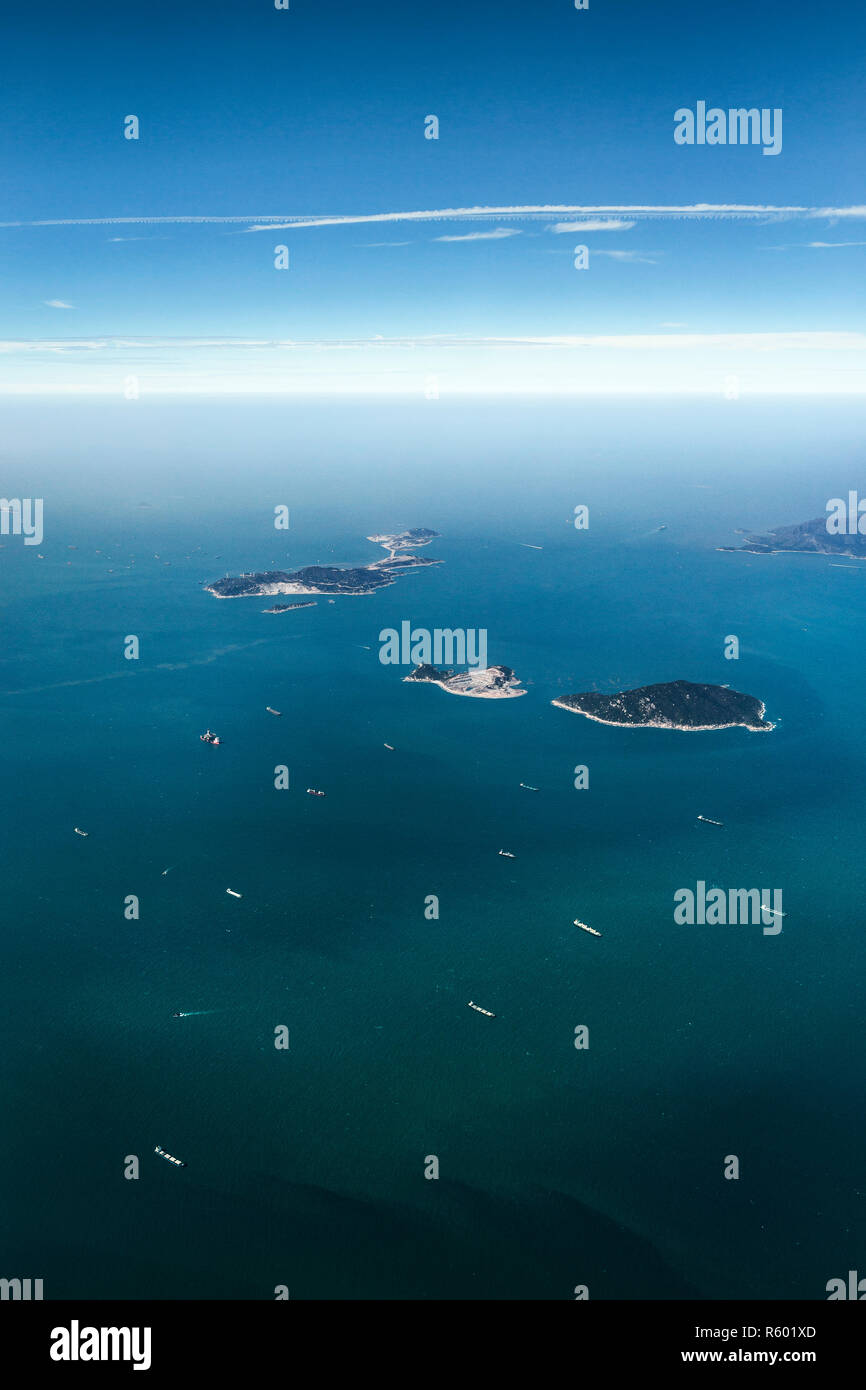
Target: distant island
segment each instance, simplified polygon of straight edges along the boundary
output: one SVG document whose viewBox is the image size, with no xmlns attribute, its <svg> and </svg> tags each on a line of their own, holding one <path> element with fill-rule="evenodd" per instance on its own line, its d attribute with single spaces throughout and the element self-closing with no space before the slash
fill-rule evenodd
<svg viewBox="0 0 866 1390">
<path fill-rule="evenodd" d="M 820 517 L 807 522 L 777 528 L 765 535 L 748 535 L 741 546 L 718 546 L 718 550 L 737 553 L 770 554 L 785 552 L 832 555 L 853 558 L 866 558 L 866 536 L 859 534 L 838 534 L 827 531 L 827 517 Z"/>
<path fill-rule="evenodd" d="M 308 608 L 316 605 L 315 601 L 298 602 L 287 604 L 278 604 L 266 609 L 262 610 L 263 613 L 279 613 L 299 609 Z"/>
<path fill-rule="evenodd" d="M 470 697 L 494 699 L 499 698 L 513 698 L 526 694 L 512 668 L 501 665 L 471 669 L 465 672 L 440 671 L 431 665 L 420 665 L 404 678 L 404 682 L 426 682 L 437 685 L 450 693 Z"/>
<path fill-rule="evenodd" d="M 764 719 L 765 705 L 755 697 L 734 691 L 727 687 L 678 680 L 672 682 L 646 686 L 608 696 L 593 692 L 560 697 L 551 701 L 555 706 L 578 713 L 598 722 L 620 726 L 661 728 L 686 731 L 715 730 L 741 726 L 753 731 L 770 731 L 775 725 Z"/>
<path fill-rule="evenodd" d="M 366 539 L 385 548 L 393 555 L 400 551 L 413 549 L 430 543 L 433 539 L 438 538 L 439 533 L 425 528 L 414 528 L 394 535 L 387 534 L 370 536 Z"/>
<path fill-rule="evenodd" d="M 394 583 L 398 577 L 412 569 L 442 563 L 440 561 L 402 553 L 428 544 L 440 534 L 425 528 L 416 528 L 397 534 L 366 538 L 388 550 L 388 556 L 362 567 L 310 566 L 291 572 L 278 571 L 258 572 L 220 579 L 205 585 L 206 591 L 219 598 L 278 595 L 283 594 L 307 595 L 312 594 L 352 596 L 369 593 Z"/>
</svg>

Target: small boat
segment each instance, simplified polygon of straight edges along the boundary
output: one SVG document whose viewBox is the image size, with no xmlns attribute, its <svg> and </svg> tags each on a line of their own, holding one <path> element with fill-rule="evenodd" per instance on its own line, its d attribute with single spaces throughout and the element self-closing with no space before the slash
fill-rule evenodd
<svg viewBox="0 0 866 1390">
<path fill-rule="evenodd" d="M 468 1007 L 485 1016 L 492 1018 L 496 1018 L 496 1014 L 483 1008 L 472 1001 L 468 1001 Z"/>
<path fill-rule="evenodd" d="M 512 859 L 516 858 L 515 854 L 509 851 L 503 850 L 505 849 L 500 849 L 498 852 L 500 856 L 512 858 Z"/>
<path fill-rule="evenodd" d="M 88 832 L 77 827 L 74 827 L 74 831 L 76 834 L 85 838 L 89 836 L 89 832 Z"/>
<path fill-rule="evenodd" d="M 266 712 L 279 717 L 281 716 L 281 712 L 273 708 L 268 706 L 266 708 Z"/>
<path fill-rule="evenodd" d="M 539 790 L 538 788 L 521 782 L 519 785 L 521 788 L 529 790 L 534 792 L 538 792 Z"/>
<path fill-rule="evenodd" d="M 601 937 L 601 932 L 574 918 L 574 924 L 590 934 L 597 937 Z"/>
<path fill-rule="evenodd" d="M 173 1165 L 183 1168 L 187 1166 L 185 1162 L 171 1155 L 158 1145 L 154 1148 L 154 1152 L 165 1159 Z"/>
<path fill-rule="evenodd" d="M 383 746 L 391 751 L 395 751 L 394 746 L 384 742 Z"/>
<path fill-rule="evenodd" d="M 307 794 L 317 797 L 323 797 L 327 794 L 320 790 L 315 789 L 311 788 L 306 789 Z"/>
<path fill-rule="evenodd" d="M 723 828 L 724 823 L 704 816 L 699 814 L 696 818 L 700 821 Z"/>
<path fill-rule="evenodd" d="M 227 894 L 239 899 L 242 898 L 242 894 L 239 893 L 227 887 L 226 892 Z"/>
<path fill-rule="evenodd" d="M 205 733 L 200 735 L 201 741 L 215 746 L 220 744 L 220 738 L 208 729 Z"/>
</svg>

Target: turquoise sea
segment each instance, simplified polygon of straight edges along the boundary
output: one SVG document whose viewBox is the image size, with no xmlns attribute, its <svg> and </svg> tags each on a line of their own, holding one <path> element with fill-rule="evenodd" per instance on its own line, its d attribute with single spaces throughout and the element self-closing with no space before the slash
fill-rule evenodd
<svg viewBox="0 0 866 1390">
<path fill-rule="evenodd" d="M 571 1299 L 582 1284 L 592 1298 L 813 1298 L 864 1259 L 861 1006 L 864 857 L 866 565 L 818 557 L 725 555 L 739 528 L 758 531 L 822 515 L 828 499 L 862 486 L 863 405 L 793 402 L 254 401 L 24 402 L 3 407 L 2 493 L 45 499 L 44 541 L 2 536 L 0 578 L 4 924 L 0 949 L 2 1276 L 43 1277 L 46 1298 L 269 1298 L 284 1284 L 293 1299 Z M 420 525 L 442 533 L 421 555 L 443 561 L 375 594 L 266 617 L 270 599 L 215 600 L 201 586 L 227 572 L 371 561 L 383 554 L 364 537 Z M 773 733 L 616 730 L 551 707 L 555 695 L 679 679 L 729 684 L 764 699 Z M 408 619 L 418 628 L 487 628 L 489 661 L 513 666 L 529 693 L 511 701 L 468 700 L 401 682 L 405 671 L 378 662 L 378 632 Z M 784 931 L 674 924 L 674 891 L 697 883 L 783 890 Z M 155 1143 L 187 1161 L 181 1172 L 152 1154 Z M 291 508 L 289 532 L 272 527 L 277 505 Z M 724 660 L 727 635 L 740 637 L 740 660 Z M 571 524 L 579 503 L 590 506 L 588 531 Z M 139 637 L 140 660 L 123 659 L 126 636 Z M 274 789 L 276 766 L 290 768 L 290 789 Z M 575 766 L 589 767 L 589 789 L 574 789 Z M 724 1179 L 726 1156 L 739 1157 L 740 1179 Z M 573 927 L 575 916 L 604 932 L 600 941 Z M 140 1178 L 124 1178 L 126 1156 L 139 1156 Z M 289 1028 L 289 1051 L 274 1049 L 277 1026 Z M 198 740 L 207 726 L 224 740 L 216 750 Z M 123 916 L 129 894 L 140 898 L 139 920 Z M 574 1048 L 577 1026 L 589 1026 L 589 1049 Z M 471 998 L 497 1014 L 492 1021 L 466 1009 Z M 427 896 L 439 897 L 439 920 L 424 917 Z"/>
</svg>

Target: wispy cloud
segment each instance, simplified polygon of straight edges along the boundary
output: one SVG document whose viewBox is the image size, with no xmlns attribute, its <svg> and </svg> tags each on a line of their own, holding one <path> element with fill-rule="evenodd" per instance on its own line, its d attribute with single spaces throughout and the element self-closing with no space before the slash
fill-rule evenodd
<svg viewBox="0 0 866 1390">
<path fill-rule="evenodd" d="M 67 310 L 72 309 L 76 306 L 58 299 L 42 301 L 44 305 L 57 309 L 62 309 Z"/>
<path fill-rule="evenodd" d="M 632 229 L 636 224 L 634 220 L 627 220 L 614 218 L 606 219 L 593 219 L 576 222 L 557 222 L 548 230 L 557 234 L 628 230 Z"/>
<path fill-rule="evenodd" d="M 657 264 L 656 256 L 664 253 L 652 253 L 635 250 L 611 250 L 592 248 L 591 257 L 605 256 L 622 262 L 631 263 Z"/>
<path fill-rule="evenodd" d="M 841 219 L 866 220 L 866 205 L 833 206 L 728 204 L 695 204 L 587 205 L 559 204 L 530 204 L 469 207 L 313 216 L 307 214 L 112 216 L 88 218 L 61 218 L 0 222 L 0 228 L 18 228 L 129 225 L 221 225 L 246 224 L 247 231 L 267 231 L 378 223 L 504 219 L 547 220 L 565 217 L 635 220 L 650 218 L 699 220 L 738 219 L 765 221 L 792 219 Z"/>
<path fill-rule="evenodd" d="M 762 221 L 792 218 L 866 218 L 866 205 L 821 208 L 803 205 L 706 204 L 674 205 L 541 205 L 526 204 L 488 207 L 481 206 L 418 211 L 410 211 L 300 218 L 295 217 L 276 224 L 271 220 L 258 219 L 247 229 L 251 232 L 347 225 L 359 223 L 446 220 L 479 220 L 512 217 L 516 219 L 548 219 L 564 215 L 587 217 L 661 218 L 682 219 L 753 219 Z"/>
<path fill-rule="evenodd" d="M 141 337 L 0 341 L 0 398 L 46 396 L 119 397 L 131 372 L 145 397 L 317 396 L 420 397 L 431 372 L 440 380 L 443 395 L 632 396 L 722 395 L 728 373 L 737 372 L 743 397 L 760 395 L 866 397 L 866 331 L 776 331 L 724 332 L 665 331 L 574 334 L 431 335 L 380 337 L 282 339 Z"/>
<path fill-rule="evenodd" d="M 475 232 L 459 235 L 444 235 L 432 239 L 437 242 L 466 242 L 509 238 L 521 234 L 519 229 L 498 228 L 488 232 Z"/>
<path fill-rule="evenodd" d="M 812 241 L 811 242 L 791 243 L 759 248 L 765 251 L 781 252 L 791 250 L 814 249 L 831 249 L 847 247 L 861 247 L 866 246 L 866 241 L 850 241 L 840 242 Z"/>
<path fill-rule="evenodd" d="M 0 354 L 34 353 L 93 354 L 172 351 L 291 352 L 364 349 L 469 348 L 547 348 L 661 351 L 704 348 L 741 351 L 784 351 L 797 350 L 866 352 L 866 332 L 839 330 L 753 332 L 624 334 L 463 336 L 443 334 L 408 337 L 319 338 L 305 339 L 168 338 L 21 339 L 0 340 Z"/>
</svg>

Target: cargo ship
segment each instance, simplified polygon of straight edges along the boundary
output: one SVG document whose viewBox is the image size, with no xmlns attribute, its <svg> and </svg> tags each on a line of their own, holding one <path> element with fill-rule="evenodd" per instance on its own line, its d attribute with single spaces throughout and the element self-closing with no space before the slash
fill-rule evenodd
<svg viewBox="0 0 866 1390">
<path fill-rule="evenodd" d="M 162 1157 L 167 1161 L 176 1166 L 183 1168 L 187 1166 L 185 1162 L 171 1155 L 157 1144 L 154 1150 L 156 1154 Z"/>
<path fill-rule="evenodd" d="M 585 931 L 597 937 L 601 937 L 601 932 L 574 918 L 574 925 L 576 925 Z"/>
</svg>

